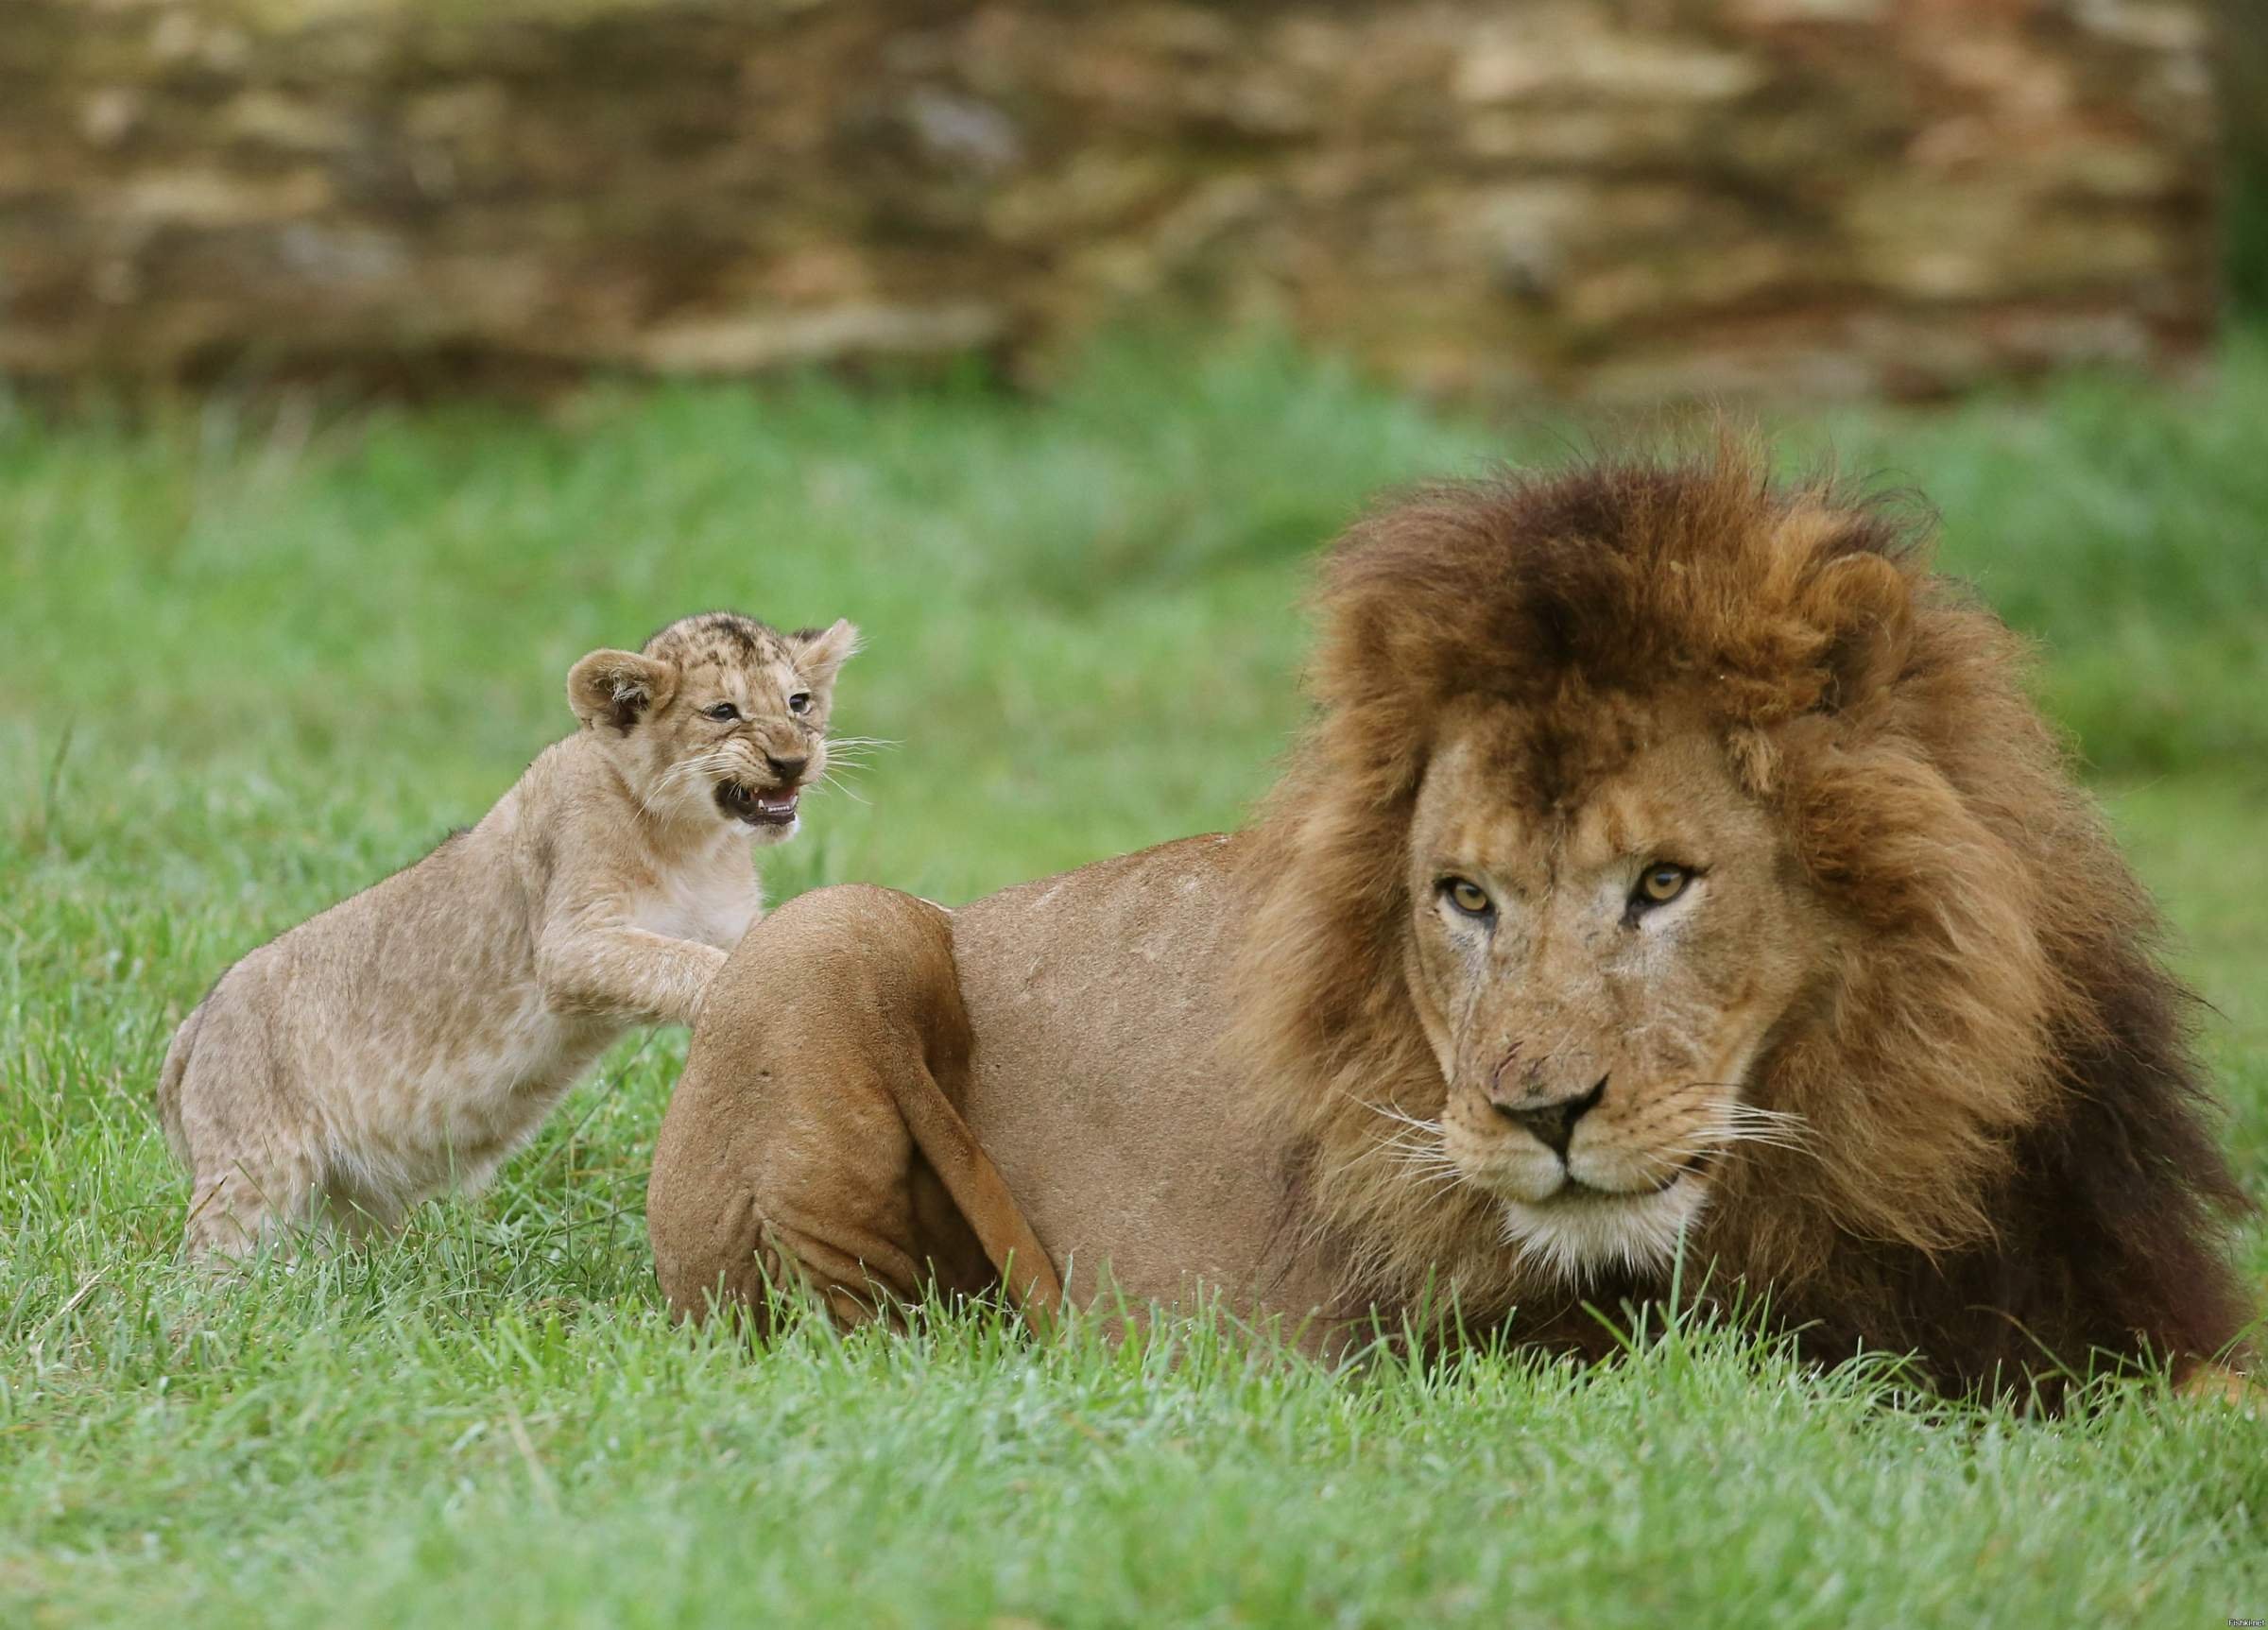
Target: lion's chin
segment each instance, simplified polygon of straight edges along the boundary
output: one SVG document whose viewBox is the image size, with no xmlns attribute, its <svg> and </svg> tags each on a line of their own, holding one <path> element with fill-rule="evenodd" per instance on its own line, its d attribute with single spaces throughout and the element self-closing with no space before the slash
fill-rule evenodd
<svg viewBox="0 0 2268 1630">
<path fill-rule="evenodd" d="M 1680 1239 L 1706 1204 L 1706 1181 L 1695 1175 L 1684 1175 L 1661 1188 L 1635 1194 L 1608 1193 L 1572 1184 L 1541 1202 L 1501 1198 L 1504 1243 L 1518 1250 L 1521 1258 L 1563 1279 L 1584 1281 L 1613 1269 L 1640 1272 L 1667 1266 L 1675 1258 Z"/>
</svg>

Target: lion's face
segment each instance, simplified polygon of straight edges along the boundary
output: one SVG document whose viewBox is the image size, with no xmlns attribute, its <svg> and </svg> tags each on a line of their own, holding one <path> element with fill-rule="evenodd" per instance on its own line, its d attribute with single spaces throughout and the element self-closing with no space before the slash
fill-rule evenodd
<svg viewBox="0 0 2268 1630">
<path fill-rule="evenodd" d="M 1829 952 L 1832 927 L 1800 882 L 1777 825 L 1739 785 L 1717 741 L 1699 724 L 1665 729 L 1658 717 L 1620 762 L 1565 776 L 1558 800 L 1536 798 L 1544 745 L 1521 712 L 1500 704 L 1471 705 L 1448 722 L 1417 799 L 1410 844 L 1408 978 L 1417 1011 L 1447 1084 L 1440 1118 L 1442 1151 L 1463 1178 L 1501 1203 L 1507 1241 L 1572 1276 L 1619 1261 L 1645 1267 L 1662 1261 L 1708 1200 L 1714 1160 L 1740 1139 L 1771 1136 L 1778 1122 L 1746 1093 L 1752 1067 Z"/>
<path fill-rule="evenodd" d="M 1589 1299 L 1666 1293 L 1681 1230 L 1698 1280 L 1759 1287 L 1872 1345 L 1937 1347 L 1971 1376 L 2027 1365 L 2051 1324 L 2065 1354 L 2133 1343 L 2205 1354 L 2238 1322 L 2212 1254 L 2213 1213 L 2238 1197 L 2198 1111 L 2205 1087 L 2182 1036 L 2180 987 L 2154 960 L 2155 917 L 2023 691 L 2020 643 L 1929 567 L 1921 540 L 1888 509 L 1821 484 L 1776 487 L 1760 458 L 1729 450 L 1681 464 L 1612 466 L 1429 490 L 1357 523 L 1324 568 L 1313 722 L 1256 834 L 1254 900 L 1238 946 L 1229 1054 L 1289 1152 L 1287 1195 L 1317 1245 L 1341 1251 L 1348 1304 L 1551 1319 Z"/>
</svg>

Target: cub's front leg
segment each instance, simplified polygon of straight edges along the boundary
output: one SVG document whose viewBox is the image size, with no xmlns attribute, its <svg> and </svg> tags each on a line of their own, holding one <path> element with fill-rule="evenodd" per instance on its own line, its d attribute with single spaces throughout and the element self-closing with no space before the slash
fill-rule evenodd
<svg viewBox="0 0 2268 1630">
<path fill-rule="evenodd" d="M 538 948 L 537 973 L 547 1005 L 557 1012 L 611 1018 L 625 1022 L 693 1024 L 711 981 L 726 962 L 727 952 L 710 945 L 657 934 L 616 918 L 581 918 L 563 921 L 547 931 Z"/>
</svg>

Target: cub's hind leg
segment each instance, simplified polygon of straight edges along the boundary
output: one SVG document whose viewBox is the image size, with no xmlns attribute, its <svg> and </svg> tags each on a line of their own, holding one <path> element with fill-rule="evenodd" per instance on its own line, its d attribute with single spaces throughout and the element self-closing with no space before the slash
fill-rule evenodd
<svg viewBox="0 0 2268 1630">
<path fill-rule="evenodd" d="M 291 1090 L 263 1025 L 246 1020 L 223 983 L 182 1028 L 189 1044 L 177 1065 L 169 1056 L 164 1109 L 168 1138 L 194 1175 L 183 1245 L 192 1260 L 242 1258 L 272 1243 L 285 1243 L 315 1221 L 326 1167 L 318 1129 L 301 1095 Z"/>
<path fill-rule="evenodd" d="M 295 1245 L 299 1235 L 314 1225 L 317 1165 L 311 1160 L 264 1158 L 256 1162 L 239 1158 L 224 1167 L 198 1170 L 184 1236 L 184 1247 L 191 1261 L 239 1260 L 272 1244 Z"/>
<path fill-rule="evenodd" d="M 322 1190 L 311 1202 L 312 1212 L 346 1241 L 366 1242 L 396 1233 L 403 1227 L 418 1195 L 398 1173 L 374 1172 L 365 1163 L 338 1158 L 330 1162 L 322 1174 Z"/>
</svg>

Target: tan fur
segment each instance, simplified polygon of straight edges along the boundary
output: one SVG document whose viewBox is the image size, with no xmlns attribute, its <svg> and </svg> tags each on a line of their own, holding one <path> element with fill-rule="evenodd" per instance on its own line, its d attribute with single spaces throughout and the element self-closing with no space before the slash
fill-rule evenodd
<svg viewBox="0 0 2268 1630">
<path fill-rule="evenodd" d="M 680 1315 L 701 1319 L 715 1302 L 763 1313 L 766 1282 L 811 1287 L 847 1323 L 876 1316 L 931 1285 L 954 1293 L 984 1289 L 1018 1237 L 1034 1238 L 1067 1299 L 1189 1302 L 1219 1290 L 1242 1312 L 1318 1311 L 1334 1294 L 1336 1265 L 1328 1255 L 1296 1254 L 1284 1161 L 1270 1134 L 1240 1118 L 1214 1048 L 1228 1016 L 1221 975 L 1246 884 L 1243 840 L 1200 837 L 1007 890 L 946 914 L 911 897 L 870 888 L 831 888 L 803 896 L 753 929 L 716 981 L 662 1127 L 649 1184 L 648 1213 L 661 1285 Z M 903 1107 L 936 1091 L 952 1102 L 1005 1182 L 1000 1210 L 982 1220 L 953 1205 Z M 766 973 L 790 958 L 799 971 L 783 999 Z"/>
<path fill-rule="evenodd" d="M 628 1025 L 693 1022 L 710 981 L 762 908 L 747 840 L 778 841 L 795 831 L 794 793 L 825 772 L 826 726 L 835 672 L 856 643 L 849 623 L 789 636 L 727 612 L 673 623 L 638 652 L 595 651 L 574 666 L 568 695 L 582 728 L 544 751 L 482 821 L 414 865 L 254 951 L 231 969 L 176 1033 L 157 1093 L 167 1138 L 195 1178 L 185 1239 L 192 1255 L 238 1255 L 322 1219 L 352 1231 L 395 1227 L 414 1203 L 447 1187 L 473 1188 L 535 1131 L 561 1095 Z M 787 816 L 758 826 L 722 801 L 725 784 L 783 801 Z M 741 717 L 717 720 L 702 712 L 729 702 Z"/>
<path fill-rule="evenodd" d="M 931 1286 L 971 1295 L 1002 1273 L 1029 1314 L 1040 1319 L 1060 1301 L 1061 1287 L 1040 1245 L 963 1119 L 971 1037 L 957 994 L 950 928 L 943 909 L 887 890 L 850 886 L 807 894 L 776 913 L 765 936 L 765 957 L 735 957 L 717 980 L 656 1152 L 657 1170 L 690 1162 L 719 1162 L 744 1177 L 725 1192 L 662 1183 L 651 1193 L 647 1214 L 662 1286 L 673 1305 L 697 1315 L 716 1298 L 763 1313 L 767 1282 L 793 1283 L 789 1263 L 843 1322 L 890 1314 Z M 823 1098 L 792 1089 L 823 1078 Z M 887 959 L 861 954 L 874 944 L 891 948 Z M 782 985 L 780 968 L 794 967 L 798 978 Z"/>
<path fill-rule="evenodd" d="M 1314 722 L 1253 832 L 1169 846 L 974 901 L 952 918 L 957 988 L 932 977 L 893 1020 L 894 1049 L 965 1027 L 974 1039 L 962 1109 L 1077 1300 L 1103 1289 L 1174 1303 L 1210 1288 L 1247 1315 L 1288 1317 L 1327 1347 L 1376 1313 L 1397 1325 L 1432 1306 L 1554 1347 L 1601 1348 L 1600 1309 L 1663 1298 L 1682 1245 L 1688 1293 L 1762 1295 L 1811 1352 L 1914 1351 L 1946 1386 L 2006 1387 L 2155 1352 L 2191 1364 L 2229 1347 L 2244 1316 L 2218 1246 L 2221 1219 L 2242 1202 L 2205 1125 L 2206 1093 L 2182 1029 L 2184 993 L 2152 955 L 2156 919 L 2023 693 L 2017 642 L 1928 567 L 1912 527 L 1824 486 L 1778 489 L 1737 448 L 1687 464 L 1614 466 L 1420 495 L 1357 526 L 1325 568 Z M 806 1241 L 780 1262 L 830 1280 L 866 1248 L 830 1224 L 910 1180 L 892 1154 L 855 1172 L 833 1153 L 826 1105 L 842 1064 L 736 1045 L 719 1009 L 714 1042 L 669 1111 L 723 1123 L 760 1098 L 802 1129 L 765 1168 L 708 1138 L 664 1136 L 651 1183 L 656 1211 L 761 1212 L 789 1166 L 821 1175 L 799 1192 Z M 895 976 L 897 939 L 800 937 L 795 951 L 836 988 Z M 1696 868 L 1674 904 L 1639 912 L 1635 884 L 1663 860 Z M 1445 882 L 1486 885 L 1486 931 L 1450 913 Z M 657 1264 L 684 1312 L 678 1238 L 656 1231 Z M 922 1225 L 902 1220 L 888 1244 L 911 1263 L 933 1252 Z M 775 955 L 762 928 L 738 952 L 752 966 Z"/>
</svg>

